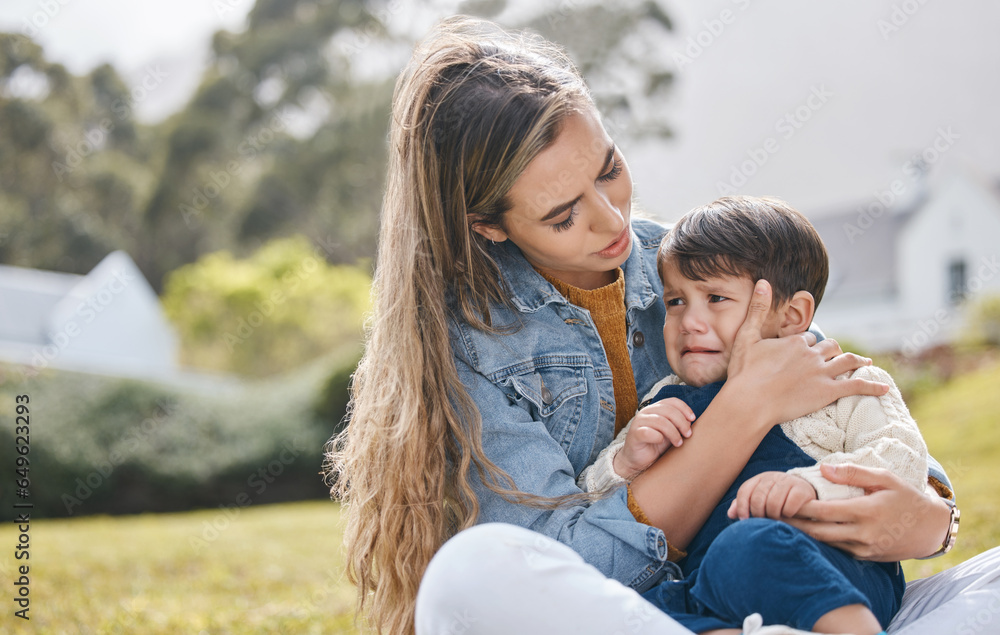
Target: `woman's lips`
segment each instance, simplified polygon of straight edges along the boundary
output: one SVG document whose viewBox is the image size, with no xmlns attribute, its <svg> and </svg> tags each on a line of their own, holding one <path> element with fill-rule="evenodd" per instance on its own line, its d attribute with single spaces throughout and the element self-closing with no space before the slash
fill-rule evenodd
<svg viewBox="0 0 1000 635">
<path fill-rule="evenodd" d="M 622 233 L 606 247 L 596 255 L 605 258 L 614 258 L 620 256 L 627 249 L 631 241 L 630 228 L 627 224 Z"/>
</svg>

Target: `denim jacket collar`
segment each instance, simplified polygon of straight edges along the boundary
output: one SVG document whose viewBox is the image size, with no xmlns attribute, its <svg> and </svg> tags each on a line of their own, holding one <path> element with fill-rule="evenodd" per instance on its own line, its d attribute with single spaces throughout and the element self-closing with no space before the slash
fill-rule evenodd
<svg viewBox="0 0 1000 635">
<path fill-rule="evenodd" d="M 513 304 L 521 313 L 532 313 L 551 303 L 566 303 L 565 298 L 531 266 L 518 248 L 508 240 L 493 246 L 493 251 L 510 293 Z M 645 308 L 658 298 L 649 276 L 658 277 L 657 271 L 650 269 L 642 256 L 642 250 L 657 246 L 662 231 L 642 232 L 643 236 L 638 236 L 634 224 L 631 232 L 633 243 L 631 253 L 622 268 L 625 276 L 625 309 Z M 644 224 L 649 221 L 632 221 Z"/>
</svg>

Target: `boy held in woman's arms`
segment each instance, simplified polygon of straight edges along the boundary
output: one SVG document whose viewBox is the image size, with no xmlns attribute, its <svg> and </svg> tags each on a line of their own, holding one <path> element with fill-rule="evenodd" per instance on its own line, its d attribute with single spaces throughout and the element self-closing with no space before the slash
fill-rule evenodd
<svg viewBox="0 0 1000 635">
<path fill-rule="evenodd" d="M 852 375 L 890 384 L 890 391 L 881 397 L 857 396 L 843 398 L 818 411 L 772 428 L 685 552 L 671 549 L 686 579 L 657 587 L 645 597 L 692 631 L 702 633 L 741 626 L 746 616 L 759 612 L 763 622 L 819 632 L 867 635 L 881 633 L 899 608 L 905 584 L 899 564 L 857 561 L 845 552 L 818 541 L 783 521 L 806 512 L 809 501 L 860 496 L 865 492 L 825 480 L 819 466 L 849 463 L 888 469 L 922 489 L 927 482 L 927 448 L 889 374 L 868 365 Z M 633 420 L 580 477 L 580 485 L 590 492 L 605 489 L 632 479 L 672 447 L 680 448 L 697 426 L 692 426 L 725 382 L 733 344 L 760 279 L 773 287 L 772 307 L 761 334 L 766 338 L 802 333 L 809 328 L 828 279 L 828 257 L 822 241 L 806 218 L 782 201 L 772 198 L 726 197 L 688 213 L 664 236 L 657 262 L 664 287 L 666 352 L 673 374 L 652 388 Z M 773 633 L 788 633 L 794 630 L 774 626 Z M 757 627 L 761 634 L 773 629 Z"/>
</svg>

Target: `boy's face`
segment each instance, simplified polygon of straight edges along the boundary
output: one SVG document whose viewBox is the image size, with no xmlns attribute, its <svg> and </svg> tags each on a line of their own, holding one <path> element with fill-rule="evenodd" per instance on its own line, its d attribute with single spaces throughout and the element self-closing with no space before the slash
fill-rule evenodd
<svg viewBox="0 0 1000 635">
<path fill-rule="evenodd" d="M 746 317 L 755 282 L 746 277 L 721 276 L 702 281 L 691 280 L 684 277 L 673 263 L 669 260 L 662 265 L 666 317 L 663 331 L 668 361 L 673 371 L 686 383 L 693 386 L 700 386 L 725 379 L 736 334 Z M 778 332 L 776 311 L 771 309 L 762 329 L 763 338 L 775 337 Z"/>
</svg>

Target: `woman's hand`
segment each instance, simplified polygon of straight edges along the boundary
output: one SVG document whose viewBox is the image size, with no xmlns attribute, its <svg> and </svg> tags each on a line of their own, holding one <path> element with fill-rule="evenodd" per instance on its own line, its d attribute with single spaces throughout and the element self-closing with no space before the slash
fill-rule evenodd
<svg viewBox="0 0 1000 635">
<path fill-rule="evenodd" d="M 886 384 L 858 379 L 836 379 L 839 375 L 870 364 L 870 360 L 851 353 L 843 353 L 836 341 L 829 339 L 816 343 L 816 336 L 809 332 L 778 338 L 762 339 L 761 330 L 771 306 L 771 287 L 766 281 L 760 280 L 756 284 L 745 321 L 736 335 L 729 364 L 728 377 L 724 390 L 745 401 L 748 409 L 755 410 L 768 427 L 815 411 L 847 395 L 883 395 L 890 389 Z"/>
<path fill-rule="evenodd" d="M 812 501 L 804 504 L 796 517 L 783 520 L 821 541 L 846 551 L 858 559 L 878 561 L 893 561 L 924 557 L 934 553 L 943 543 L 950 521 L 950 508 L 940 497 L 918 490 L 887 470 L 847 464 L 839 465 L 821 465 L 822 475 L 832 482 L 861 487 L 867 492 L 865 496 L 842 500 Z"/>
</svg>

